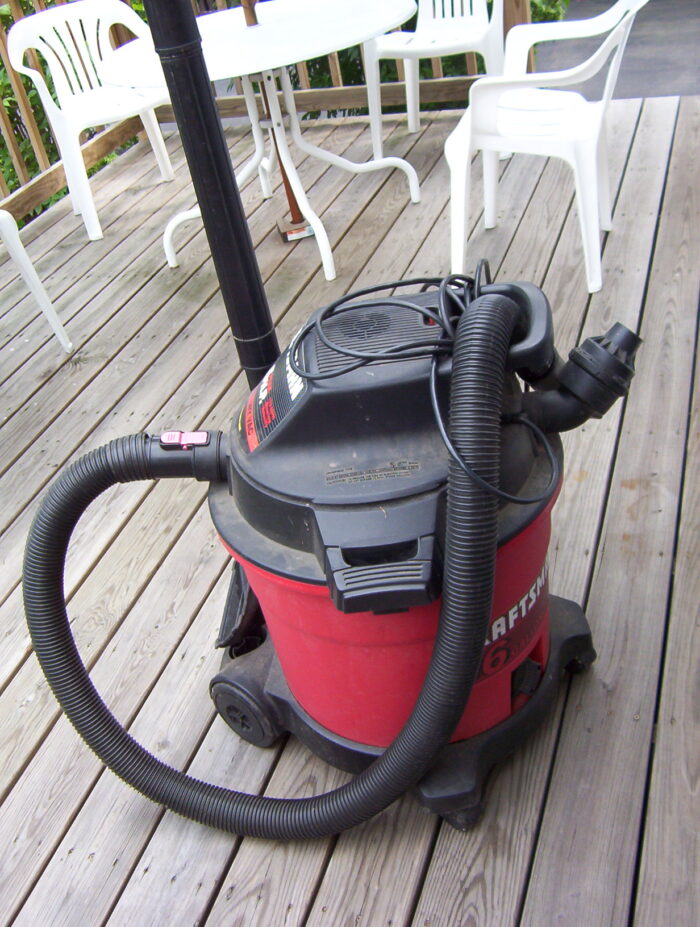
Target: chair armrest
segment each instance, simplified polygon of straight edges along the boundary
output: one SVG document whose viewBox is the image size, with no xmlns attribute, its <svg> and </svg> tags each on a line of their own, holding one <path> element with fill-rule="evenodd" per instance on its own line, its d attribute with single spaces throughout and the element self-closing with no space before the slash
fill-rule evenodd
<svg viewBox="0 0 700 927">
<path fill-rule="evenodd" d="M 477 105 L 483 105 L 482 101 L 486 99 L 492 100 L 506 91 L 527 88 L 557 88 L 564 87 L 581 82 L 581 74 L 584 68 L 581 64 L 576 67 L 554 72 L 545 72 L 528 74 L 521 77 L 513 78 L 506 76 L 483 77 L 478 79 L 471 85 L 469 93 L 469 102 L 471 106 L 477 101 Z"/>
<path fill-rule="evenodd" d="M 510 77 L 514 77 L 527 73 L 529 51 L 537 44 L 543 42 L 578 39 L 605 34 L 615 27 L 632 5 L 628 0 L 619 0 L 613 6 L 599 15 L 582 20 L 559 21 L 516 25 L 509 30 L 505 44 L 505 59 L 504 74 Z"/>
<path fill-rule="evenodd" d="M 12 31 L 10 31 L 7 39 L 8 54 L 11 66 L 16 72 L 29 78 L 34 84 L 44 108 L 48 116 L 50 111 L 54 112 L 59 110 L 52 96 L 42 73 L 36 69 L 24 64 L 24 57 L 27 47 L 12 41 Z"/>
</svg>

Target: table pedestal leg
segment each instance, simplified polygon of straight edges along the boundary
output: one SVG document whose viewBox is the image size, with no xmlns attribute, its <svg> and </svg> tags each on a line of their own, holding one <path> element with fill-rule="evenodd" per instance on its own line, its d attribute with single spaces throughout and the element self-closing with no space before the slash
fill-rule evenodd
<svg viewBox="0 0 700 927">
<path fill-rule="evenodd" d="M 263 197 L 269 199 L 272 195 L 272 189 L 270 175 L 274 165 L 274 157 L 272 151 L 269 156 L 265 156 L 265 141 L 259 116 L 257 103 L 251 81 L 249 76 L 242 76 L 241 82 L 248 115 L 251 125 L 251 130 L 254 142 L 254 154 L 236 175 L 238 185 L 242 186 L 247 180 L 255 168 L 257 168 Z"/>
<path fill-rule="evenodd" d="M 290 120 L 290 133 L 295 144 L 299 149 L 312 156 L 345 170 L 358 174 L 382 169 L 395 168 L 403 171 L 407 176 L 411 200 L 415 203 L 420 202 L 420 193 L 418 176 L 412 165 L 403 159 L 396 157 L 388 157 L 374 158 L 368 162 L 357 163 L 313 145 L 303 139 L 297 114 L 295 108 L 293 90 L 286 70 L 279 72 L 286 107 Z"/>
<path fill-rule="evenodd" d="M 325 277 L 329 280 L 335 279 L 336 273 L 329 240 L 321 219 L 312 209 L 305 192 L 288 148 L 283 118 L 277 94 L 275 76 L 279 74 L 284 89 L 285 78 L 288 79 L 285 68 L 278 72 L 264 71 L 262 75 L 271 116 L 272 128 L 276 141 L 277 156 L 284 168 L 288 181 L 301 212 L 313 230 L 321 256 Z M 290 113 L 290 120 L 293 124 L 294 119 Z"/>
<path fill-rule="evenodd" d="M 420 201 L 419 181 L 415 170 L 406 160 L 396 157 L 380 157 L 361 164 L 327 151 L 304 140 L 295 106 L 293 91 L 287 69 L 262 72 L 262 85 L 265 89 L 270 113 L 270 129 L 275 141 L 269 156 L 265 157 L 265 144 L 256 101 L 249 76 L 241 79 L 255 147 L 254 154 L 235 176 L 240 187 L 257 168 L 264 197 L 271 196 L 270 174 L 276 155 L 286 175 L 289 186 L 304 218 L 313 231 L 318 244 L 325 276 L 329 280 L 335 279 L 336 274 L 330 243 L 321 219 L 313 210 L 305 193 L 288 147 L 283 118 L 277 94 L 276 79 L 279 78 L 288 117 L 291 138 L 300 151 L 334 166 L 358 174 L 376 170 L 396 168 L 404 172 L 408 180 L 411 200 L 416 203 Z M 177 268 L 178 263 L 173 241 L 174 232 L 182 223 L 201 216 L 199 206 L 174 216 L 168 223 L 164 233 L 164 247 L 168 264 Z"/>
</svg>

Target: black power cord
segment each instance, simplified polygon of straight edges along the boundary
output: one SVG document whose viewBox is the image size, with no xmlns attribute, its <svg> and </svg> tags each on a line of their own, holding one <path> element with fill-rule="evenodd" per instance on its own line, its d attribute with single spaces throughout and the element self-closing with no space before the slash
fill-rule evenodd
<svg viewBox="0 0 700 927">
<path fill-rule="evenodd" d="M 439 360 L 451 354 L 458 320 L 467 307 L 482 294 L 483 287 L 492 282 L 488 262 L 483 260 L 478 263 L 474 276 L 452 275 L 442 278 L 420 278 L 399 281 L 358 290 L 331 303 L 312 316 L 292 340 L 289 349 L 289 365 L 299 377 L 312 380 L 323 380 L 341 376 L 374 362 L 425 358 L 431 356 L 430 398 L 440 436 L 448 452 L 470 479 L 484 491 L 504 501 L 524 505 L 542 502 L 550 497 L 560 480 L 560 467 L 558 459 L 544 432 L 524 414 L 503 417 L 502 422 L 522 424 L 528 428 L 545 451 L 550 467 L 550 477 L 547 487 L 542 493 L 528 497 L 512 495 L 484 480 L 458 452 L 449 436 L 443 412 L 440 406 L 437 385 Z M 400 343 L 380 351 L 361 351 L 341 345 L 331 339 L 324 327 L 325 322 L 352 311 L 389 307 L 398 308 L 417 313 L 441 329 L 441 338 Z M 299 354 L 303 341 L 312 333 L 330 350 L 349 358 L 348 364 L 329 372 L 313 374 L 301 365 Z M 394 290 L 406 287 L 420 287 L 421 292 L 437 288 L 438 304 L 437 311 L 395 296 L 376 298 L 373 294 L 390 289 Z"/>
</svg>

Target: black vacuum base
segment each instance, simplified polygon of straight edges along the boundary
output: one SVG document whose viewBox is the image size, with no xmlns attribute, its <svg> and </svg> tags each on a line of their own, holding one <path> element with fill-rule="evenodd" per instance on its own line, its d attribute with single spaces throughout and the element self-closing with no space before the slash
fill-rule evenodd
<svg viewBox="0 0 700 927">
<path fill-rule="evenodd" d="M 550 653 L 548 663 L 537 688 L 522 708 L 502 723 L 470 739 L 447 745 L 438 755 L 431 769 L 413 790 L 418 801 L 461 831 L 476 825 L 483 809 L 483 791 L 492 768 L 516 750 L 544 719 L 554 702 L 563 671 L 574 673 L 585 671 L 596 657 L 587 620 L 580 606 L 568 600 L 550 596 Z M 220 672 L 210 683 L 211 694 L 220 715 L 243 738 L 259 746 L 270 746 L 285 732 L 292 732 L 313 752 L 331 765 L 356 773 L 367 767 L 384 750 L 342 738 L 316 723 L 297 702 L 288 687 L 269 638 L 260 647 L 234 659 L 226 658 Z"/>
</svg>

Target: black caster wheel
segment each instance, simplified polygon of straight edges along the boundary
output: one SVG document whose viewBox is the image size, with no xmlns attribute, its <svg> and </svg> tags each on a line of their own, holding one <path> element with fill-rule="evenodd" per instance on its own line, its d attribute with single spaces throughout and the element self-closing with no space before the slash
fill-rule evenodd
<svg viewBox="0 0 700 927">
<path fill-rule="evenodd" d="M 448 812 L 441 814 L 442 819 L 452 827 L 457 830 L 463 832 L 470 830 L 478 824 L 483 814 L 483 804 L 479 803 L 457 810 Z"/>
<path fill-rule="evenodd" d="M 588 670 L 597 657 L 597 653 L 593 647 L 582 652 L 568 662 L 565 666 L 565 671 L 572 675 L 578 675 Z"/>
<path fill-rule="evenodd" d="M 265 696 L 259 697 L 250 689 L 245 689 L 226 679 L 214 678 L 210 688 L 210 693 L 218 712 L 227 724 L 241 737 L 254 745 L 262 747 L 272 746 L 280 736 L 281 731 Z"/>
</svg>

